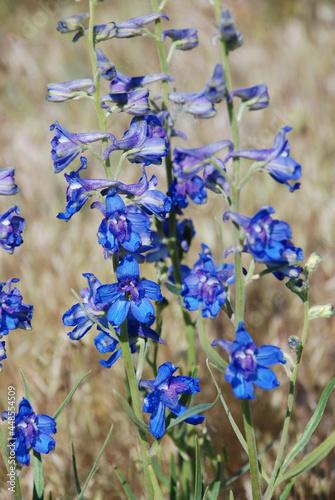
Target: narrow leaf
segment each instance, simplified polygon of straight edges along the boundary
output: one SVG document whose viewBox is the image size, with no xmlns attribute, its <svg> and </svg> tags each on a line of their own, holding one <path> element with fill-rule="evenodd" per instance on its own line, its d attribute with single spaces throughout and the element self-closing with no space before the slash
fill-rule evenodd
<svg viewBox="0 0 335 500">
<path fill-rule="evenodd" d="M 296 478 L 293 478 L 286 486 L 279 498 L 279 500 L 286 500 L 286 499 L 292 488 L 295 482 Z"/>
<path fill-rule="evenodd" d="M 83 500 L 83 495 L 86 489 L 89 482 L 96 472 L 98 467 L 98 464 L 103 453 L 107 445 L 112 433 L 113 429 L 113 425 L 112 425 L 108 433 L 104 443 L 97 457 L 89 474 L 82 489 L 79 494 L 77 500 Z"/>
<path fill-rule="evenodd" d="M 200 309 L 199 311 L 197 323 L 200 342 L 208 358 L 215 364 L 217 369 L 222 372 L 225 372 L 226 368 L 227 368 L 228 364 L 218 353 L 211 345 L 207 338 L 205 334 L 202 314 Z"/>
<path fill-rule="evenodd" d="M 30 402 L 30 394 L 27 382 L 26 381 L 25 377 L 22 370 L 20 369 L 19 369 L 21 376 L 23 380 L 25 391 L 25 395 L 27 400 Z"/>
<path fill-rule="evenodd" d="M 214 406 L 218 399 L 217 397 L 213 403 L 205 404 L 200 404 L 189 409 L 175 419 L 172 420 L 167 428 L 167 432 L 168 431 L 173 427 L 181 423 L 186 419 L 191 417 L 198 413 L 202 413 Z"/>
<path fill-rule="evenodd" d="M 113 391 L 115 395 L 121 403 L 128 417 L 133 424 L 139 429 L 146 434 L 150 434 L 150 431 L 149 426 L 137 418 L 133 410 L 129 404 L 123 396 L 114 390 L 115 391 Z"/>
<path fill-rule="evenodd" d="M 202 500 L 208 500 L 209 496 L 208 498 L 209 492 L 209 486 L 207 486 L 207 487 L 204 494 L 202 498 Z"/>
<path fill-rule="evenodd" d="M 165 485 L 168 490 L 170 486 L 170 482 L 169 479 L 162 471 L 155 457 L 153 457 L 151 462 L 155 472 L 160 482 L 164 484 Z M 158 443 L 157 439 L 156 442 Z"/>
<path fill-rule="evenodd" d="M 84 380 L 91 372 L 91 369 L 90 371 L 83 375 L 79 380 L 74 386 L 69 393 L 54 415 L 53 418 L 56 420 L 60 414 L 64 409 L 71 399 L 78 388 L 79 386 Z"/>
<path fill-rule="evenodd" d="M 120 471 L 117 467 L 114 467 L 114 470 L 117 476 L 120 481 L 123 488 L 127 496 L 128 500 L 136 500 L 136 499 L 129 486 L 124 477 Z"/>
<path fill-rule="evenodd" d="M 176 472 L 175 461 L 173 453 L 171 453 L 170 464 L 170 500 L 176 500 L 177 498 L 177 477 Z"/>
<path fill-rule="evenodd" d="M 34 450 L 33 453 L 33 500 L 44 500 L 44 481 L 43 468 L 42 463 L 41 454 Z"/>
<path fill-rule="evenodd" d="M 80 493 L 81 489 L 78 473 L 76 464 L 76 460 L 75 451 L 73 443 L 72 444 L 72 460 L 74 475 L 76 490 L 78 494 Z"/>
<path fill-rule="evenodd" d="M 180 296 L 182 288 L 182 286 L 180 285 L 173 284 L 169 282 L 164 282 L 165 287 L 172 293 L 176 295 Z"/>
<path fill-rule="evenodd" d="M 330 452 L 335 446 L 335 430 L 333 433 L 323 442 L 314 450 L 310 453 L 299 463 L 291 469 L 290 469 L 284 474 L 279 476 L 276 485 L 288 480 L 300 474 L 309 470 L 322 461 Z"/>
<path fill-rule="evenodd" d="M 195 472 L 195 483 L 194 496 L 194 500 L 201 500 L 202 498 L 202 489 L 201 470 L 200 453 L 199 449 L 199 445 L 198 440 L 196 435 L 195 438 L 196 457 Z"/>
<path fill-rule="evenodd" d="M 307 425 L 303 433 L 298 440 L 291 450 L 288 454 L 283 463 L 281 471 L 283 472 L 300 451 L 304 448 L 310 439 L 315 430 L 319 423 L 322 417 L 327 403 L 329 398 L 332 391 L 335 386 L 335 377 L 327 386 L 323 392 L 320 398 L 319 402 L 315 411 L 313 415 Z"/>
<path fill-rule="evenodd" d="M 163 496 L 158 483 L 154 470 L 151 464 L 148 464 L 148 467 L 151 481 L 154 493 L 154 496 L 155 500 L 164 500 Z"/>
<path fill-rule="evenodd" d="M 209 500 L 217 500 L 220 490 L 221 485 L 221 481 L 217 480 L 219 481 L 215 481 L 212 488 L 210 492 Z"/>
</svg>

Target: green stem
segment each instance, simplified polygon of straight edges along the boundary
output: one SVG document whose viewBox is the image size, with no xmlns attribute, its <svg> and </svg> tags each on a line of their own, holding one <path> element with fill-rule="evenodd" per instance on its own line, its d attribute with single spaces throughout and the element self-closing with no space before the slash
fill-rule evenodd
<svg viewBox="0 0 335 500">
<path fill-rule="evenodd" d="M 95 45 L 93 32 L 94 24 L 94 13 L 96 5 L 98 0 L 89 0 L 89 10 L 90 16 L 89 21 L 88 36 L 84 30 L 84 35 L 87 40 L 88 44 L 91 63 L 94 83 L 95 85 L 95 91 L 93 96 L 95 104 L 99 122 L 101 132 L 106 133 L 107 131 L 107 124 L 105 116 L 102 108 L 100 102 L 100 75 L 98 71 L 96 58 L 95 53 Z M 113 177 L 111 170 L 110 161 L 108 157 L 104 164 L 106 176 L 109 179 Z M 102 150 L 105 150 L 108 146 L 108 140 L 103 138 L 102 143 Z"/>
<path fill-rule="evenodd" d="M 254 430 L 251 410 L 250 401 L 245 398 L 242 402 L 242 409 L 245 432 L 249 455 L 250 472 L 251 478 L 252 496 L 253 500 L 258 500 L 262 499 L 261 494 L 259 476 L 259 469 L 258 464 L 256 443 Z"/>
<path fill-rule="evenodd" d="M 143 422 L 142 410 L 138 386 L 138 382 L 136 378 L 134 367 L 132 361 L 128 336 L 127 319 L 121 324 L 121 335 L 120 339 L 122 350 L 122 355 L 127 375 L 134 412 L 137 418 L 142 422 Z M 146 495 L 146 499 L 153 500 L 153 490 L 150 476 L 149 467 L 151 464 L 151 460 L 149 456 L 147 439 L 145 433 L 138 428 L 138 434 L 142 452 L 143 465 Z"/>
<path fill-rule="evenodd" d="M 290 382 L 289 394 L 285 419 L 283 427 L 281 439 L 277 456 L 269 484 L 264 496 L 264 500 L 269 500 L 273 495 L 276 486 L 276 482 L 282 463 L 283 456 L 288 434 L 294 400 L 294 394 L 298 372 L 300 364 L 302 353 L 306 342 L 309 323 L 309 317 L 308 313 L 309 309 L 309 300 L 307 299 L 304 303 L 304 325 L 301 340 L 301 348 L 297 355 L 297 358 Z"/>
</svg>

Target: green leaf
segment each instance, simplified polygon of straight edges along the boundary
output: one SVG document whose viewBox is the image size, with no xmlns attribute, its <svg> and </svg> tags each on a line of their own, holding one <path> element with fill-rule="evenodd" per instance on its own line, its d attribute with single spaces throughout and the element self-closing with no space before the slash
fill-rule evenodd
<svg viewBox="0 0 335 500">
<path fill-rule="evenodd" d="M 228 365 L 228 364 L 218 353 L 211 345 L 206 337 L 204 329 L 202 313 L 199 308 L 198 321 L 197 319 L 198 330 L 200 342 L 207 356 L 215 365 L 218 370 L 224 373 Z"/>
<path fill-rule="evenodd" d="M 137 418 L 133 410 L 129 404 L 123 396 L 114 390 L 115 391 L 113 391 L 115 395 L 121 403 L 130 421 L 139 429 L 146 434 L 150 434 L 150 431 L 149 426 Z"/>
<path fill-rule="evenodd" d="M 195 438 L 196 459 L 195 470 L 195 481 L 194 496 L 194 500 L 201 500 L 202 498 L 202 490 L 201 469 L 201 465 L 200 456 L 199 445 L 198 440 L 196 435 Z"/>
<path fill-rule="evenodd" d="M 286 499 L 292 488 L 295 482 L 296 478 L 293 478 L 286 486 L 279 498 L 279 500 L 286 500 Z"/>
<path fill-rule="evenodd" d="M 129 486 L 126 481 L 124 477 L 117 467 L 114 467 L 114 470 L 117 476 L 120 481 L 123 488 L 127 496 L 128 500 L 136 500 L 136 499 Z"/>
<path fill-rule="evenodd" d="M 323 392 L 320 398 L 319 402 L 315 411 L 313 415 L 305 428 L 303 433 L 298 440 L 286 457 L 283 463 L 281 470 L 283 472 L 300 451 L 304 448 L 310 439 L 315 430 L 319 423 L 322 417 L 327 403 L 331 393 L 335 386 L 335 377 L 327 386 Z"/>
<path fill-rule="evenodd" d="M 33 500 L 43 500 L 44 496 L 44 481 L 43 468 L 42 463 L 41 454 L 34 450 L 33 453 Z"/>
<path fill-rule="evenodd" d="M 86 489 L 89 482 L 96 472 L 98 467 L 98 464 L 103 453 L 107 445 L 112 433 L 113 429 L 113 425 L 112 425 L 108 433 L 104 443 L 97 457 L 89 474 L 82 489 L 79 494 L 77 500 L 83 500 L 83 495 Z"/>
<path fill-rule="evenodd" d="M 25 395 L 27 400 L 30 402 L 30 394 L 27 382 L 26 381 L 25 377 L 22 370 L 20 369 L 19 369 L 21 376 L 23 380 L 25 391 Z"/>
<path fill-rule="evenodd" d="M 53 418 L 56 420 L 60 414 L 64 409 L 71 399 L 78 388 L 79 386 L 84 380 L 91 372 L 91 369 L 90 371 L 83 375 L 79 380 L 74 386 L 69 393 L 54 415 Z"/>
<path fill-rule="evenodd" d="M 168 477 L 164 474 L 159 465 L 155 457 L 152 457 L 151 463 L 157 477 L 158 477 L 159 481 L 165 485 L 168 490 L 170 486 L 170 481 Z M 157 439 L 155 442 L 158 443 Z"/>
<path fill-rule="evenodd" d="M 75 451 L 73 443 L 72 444 L 71 446 L 72 450 L 72 460 L 74 475 L 76 490 L 78 494 L 80 493 L 81 489 L 78 473 L 76 464 L 76 460 Z"/>
<path fill-rule="evenodd" d="M 230 490 L 229 495 L 229 500 L 234 500 L 234 494 L 232 490 Z"/>
<path fill-rule="evenodd" d="M 276 486 L 281 483 L 290 479 L 298 475 L 311 469 L 323 460 L 332 450 L 335 446 L 335 431 L 333 431 L 331 435 L 314 450 L 310 453 L 299 463 L 291 469 L 290 469 L 284 474 L 279 476 L 276 483 Z"/>
<path fill-rule="evenodd" d="M 204 494 L 202 498 L 202 500 L 206 500 L 208 499 L 209 491 L 209 486 L 207 486 L 207 487 Z"/>
<path fill-rule="evenodd" d="M 154 470 L 151 464 L 148 464 L 148 467 L 151 481 L 154 493 L 154 496 L 155 500 L 164 500 L 163 496 L 158 483 Z"/>
<path fill-rule="evenodd" d="M 198 413 L 202 413 L 206 411 L 216 404 L 218 397 L 217 397 L 213 403 L 205 404 L 200 404 L 189 409 L 183 413 L 178 417 L 175 419 L 173 419 L 167 428 L 167 432 L 168 431 L 173 427 L 185 421 L 185 419 L 189 418 L 193 416 Z"/>
<path fill-rule="evenodd" d="M 168 500 L 176 500 L 177 498 L 177 477 L 176 472 L 175 461 L 173 453 L 171 453 L 170 458 L 170 499 Z"/>
<path fill-rule="evenodd" d="M 167 282 L 164 282 L 165 287 L 172 293 L 178 296 L 180 296 L 181 295 L 182 287 L 181 285 L 178 285 Z"/>
<path fill-rule="evenodd" d="M 217 500 L 220 490 L 221 485 L 221 481 L 217 480 L 218 481 L 215 481 L 212 488 L 210 492 L 209 500 Z"/>
</svg>

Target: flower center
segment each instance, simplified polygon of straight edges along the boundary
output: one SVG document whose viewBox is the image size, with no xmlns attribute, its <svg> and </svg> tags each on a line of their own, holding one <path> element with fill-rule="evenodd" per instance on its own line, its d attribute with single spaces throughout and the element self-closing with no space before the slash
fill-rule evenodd
<svg viewBox="0 0 335 500">
<path fill-rule="evenodd" d="M 250 348 L 245 348 L 236 352 L 234 356 L 236 362 L 241 371 L 243 372 L 243 377 L 248 378 L 252 374 L 256 374 L 257 362 L 256 357 L 253 350 Z"/>
</svg>

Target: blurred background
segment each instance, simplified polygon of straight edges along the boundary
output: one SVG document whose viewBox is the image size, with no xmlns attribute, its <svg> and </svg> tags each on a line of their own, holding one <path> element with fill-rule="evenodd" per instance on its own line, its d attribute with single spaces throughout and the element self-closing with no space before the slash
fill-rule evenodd
<svg viewBox="0 0 335 500">
<path fill-rule="evenodd" d="M 0 67 L 0 167 L 16 166 L 16 183 L 22 190 L 16 197 L 0 199 L 0 213 L 4 213 L 11 204 L 18 204 L 27 223 L 23 245 L 11 256 L 2 251 L 0 257 L 0 281 L 16 277 L 25 303 L 34 305 L 33 331 L 16 330 L 6 337 L 7 357 L 1 377 L 0 410 L 7 409 L 7 386 L 16 386 L 17 402 L 25 395 L 19 367 L 27 379 L 35 412 L 53 414 L 80 376 L 91 369 L 91 374 L 58 420 L 55 451 L 43 458 L 47 494 L 50 490 L 55 498 L 75 498 L 70 442 L 75 445 L 79 475 L 83 483 L 113 422 L 114 432 L 87 492 L 87 499 L 121 499 L 126 498 L 112 467 L 118 466 L 141 498 L 136 467 L 139 457 L 135 435 L 112 391 L 124 392 L 122 362 L 116 363 L 109 371 L 98 363 L 100 356 L 93 344 L 94 330 L 78 342 L 70 341 L 61 316 L 75 301 L 70 288 L 77 291 L 86 286 L 85 272 L 94 273 L 102 283 L 112 282 L 112 264 L 104 259 L 96 235 L 101 216 L 87 205 L 67 223 L 56 219 L 57 212 L 64 211 L 66 183 L 62 174 L 55 176 L 50 154 L 50 124 L 57 120 L 71 132 L 97 131 L 98 126 L 93 103 L 80 100 L 56 105 L 45 100 L 46 84 L 91 76 L 87 47 L 83 39 L 72 45 L 72 34 L 62 35 L 56 30 L 58 19 L 89 10 L 87 0 L 0 0 Z M 245 113 L 241 130 L 241 147 L 271 147 L 275 135 L 283 125 L 293 126 L 289 136 L 292 157 L 302 165 L 301 189 L 292 194 L 265 174 L 257 173 L 246 190 L 241 211 L 252 216 L 264 203 L 273 206 L 279 219 L 286 220 L 292 227 L 294 244 L 303 248 L 306 257 L 316 250 L 324 259 L 312 276 L 311 305 L 335 301 L 335 178 L 334 169 L 335 147 L 334 133 L 335 99 L 335 6 L 332 0 L 229 0 L 221 6 L 230 9 L 244 38 L 244 46 L 230 55 L 233 84 L 236 89 L 266 82 L 270 96 L 270 106 L 262 112 Z M 198 27 L 200 44 L 191 52 L 174 52 L 170 74 L 176 79 L 171 87 L 180 92 L 197 92 L 203 88 L 219 58 L 219 48 L 211 42 L 215 32 L 213 8 L 207 0 L 169 0 L 165 10 L 171 21 L 163 23 L 163 29 Z M 302 327 L 302 303 L 283 284 L 270 275 L 248 287 L 246 327 L 257 343 L 273 343 L 286 350 L 289 335 L 300 334 Z M 291 438 L 292 443 L 305 427 L 326 385 L 335 375 L 335 323 L 333 319 L 312 322 L 299 377 Z M 112 40 L 99 45 L 122 73 L 134 76 L 160 72 L 157 53 L 149 37 Z M 257 401 L 252 404 L 260 450 L 270 443 L 279 431 L 284 417 L 288 385 L 284 369 L 277 372 L 282 387 L 270 393 L 256 390 Z M 220 220 L 225 207 L 213 194 L 204 206 L 191 206 L 184 214 L 193 218 L 196 234 L 186 263 L 192 267 L 203 241 L 211 247 L 215 256 L 219 259 L 219 238 L 215 216 Z M 224 477 L 229 477 L 247 461 L 221 408 L 217 405 L 206 414 L 205 425 L 219 453 L 224 453 Z M 159 360 L 172 362 L 186 372 L 187 347 L 180 310 L 173 296 L 163 289 L 174 314 L 166 310 L 162 336 L 167 344 L 159 349 Z M 204 121 L 184 116 L 176 126 L 188 134 L 187 144 L 178 139 L 173 144 L 198 147 L 230 136 L 225 106 L 221 105 L 214 119 Z M 335 456 L 332 452 L 327 459 L 296 482 L 291 499 L 331 499 L 335 488 Z M 149 0 L 133 1 L 100 3 L 96 10 L 96 23 L 115 22 L 152 12 Z M 199 345 L 199 376 L 202 389 L 195 403 L 214 401 L 215 390 Z M 330 398 L 324 416 L 307 449 L 311 450 L 330 434 L 334 425 L 334 398 Z M 234 333 L 229 321 L 223 314 L 213 322 L 204 322 L 209 340 L 223 336 L 232 341 Z M 128 127 L 131 117 L 120 114 L 110 120 L 109 131 L 119 139 Z M 231 395 L 231 389 L 218 373 L 217 379 L 223 387 L 237 421 L 241 424 L 240 405 Z M 231 486 L 237 499 L 248 498 L 248 478 L 248 473 Z M 137 182 L 141 173 L 139 166 L 127 163 L 122 178 L 125 182 Z M 29 499 L 33 472 L 31 467 L 22 472 L 23 497 Z M 0 498 L 8 496 L 4 465 L 0 464 Z M 88 177 L 103 176 L 90 157 Z M 149 167 L 148 176 L 155 172 L 164 183 L 164 167 Z M 166 437 L 162 448 L 167 461 L 173 446 Z M 230 245 L 230 228 L 223 227 L 225 248 Z M 154 94 L 161 90 L 158 84 L 150 87 Z M 274 452 L 270 449 L 268 464 L 272 463 Z M 148 269 L 145 276 L 154 278 L 154 274 Z"/>
</svg>

